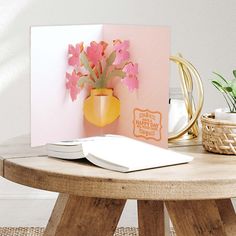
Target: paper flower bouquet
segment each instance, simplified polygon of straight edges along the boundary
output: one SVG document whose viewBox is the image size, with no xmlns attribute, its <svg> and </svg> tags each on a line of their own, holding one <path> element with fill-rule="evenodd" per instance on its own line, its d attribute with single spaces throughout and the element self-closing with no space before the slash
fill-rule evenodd
<svg viewBox="0 0 236 236">
<path fill-rule="evenodd" d="M 83 43 L 76 44 L 75 46 L 71 45 L 68 46 L 68 61 L 71 71 L 66 73 L 66 87 L 70 92 L 70 96 L 72 101 L 76 100 L 78 95 L 82 89 L 88 89 L 90 92 L 90 96 L 84 101 L 84 115 L 87 120 L 94 125 L 102 127 L 113 122 L 113 121 L 117 119 L 120 113 L 120 103 L 119 99 L 113 96 L 113 88 L 110 88 L 110 81 L 115 78 L 119 78 L 124 85 L 126 85 L 131 92 L 138 88 L 138 80 L 137 76 L 138 72 L 138 64 L 134 63 L 130 61 L 130 55 L 128 50 L 129 46 L 129 41 L 114 40 L 110 48 L 109 44 L 103 41 L 99 42 L 92 41 L 89 46 L 85 47 Z"/>
</svg>

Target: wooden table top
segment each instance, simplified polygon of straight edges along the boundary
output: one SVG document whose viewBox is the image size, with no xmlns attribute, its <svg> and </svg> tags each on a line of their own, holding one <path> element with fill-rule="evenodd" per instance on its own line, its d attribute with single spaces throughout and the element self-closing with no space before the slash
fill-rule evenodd
<svg viewBox="0 0 236 236">
<path fill-rule="evenodd" d="M 236 197 L 236 156 L 215 155 L 211 153 L 205 152 L 202 146 L 195 146 L 173 147 L 170 149 L 194 156 L 195 158 L 191 163 L 175 166 L 126 173 L 122 173 L 106 170 L 95 166 L 84 160 L 72 161 L 68 161 L 46 157 L 44 147 L 31 149 L 26 138 L 22 143 L 17 139 L 0 147 L 0 156 L 4 159 L 3 172 L 2 174 L 5 178 L 17 183 L 41 189 L 64 193 L 74 194 L 82 196 L 107 198 L 122 199 L 170 200 L 218 199 L 229 198 Z"/>
</svg>

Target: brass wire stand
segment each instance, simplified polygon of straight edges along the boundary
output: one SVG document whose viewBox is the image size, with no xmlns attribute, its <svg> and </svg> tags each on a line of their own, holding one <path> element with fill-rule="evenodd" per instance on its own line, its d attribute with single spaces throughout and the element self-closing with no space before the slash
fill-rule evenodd
<svg viewBox="0 0 236 236">
<path fill-rule="evenodd" d="M 180 55 L 182 54 L 178 54 L 178 56 L 172 56 L 171 55 L 170 60 L 176 63 L 178 67 L 180 75 L 181 87 L 183 94 L 185 104 L 188 115 L 188 124 L 182 129 L 176 133 L 172 134 L 169 135 L 168 140 L 168 141 L 172 141 L 178 139 L 191 139 L 197 137 L 199 133 L 199 130 L 197 120 L 199 116 L 202 109 L 204 99 L 204 95 L 202 82 L 199 74 L 194 66 L 189 62 Z M 197 96 L 198 99 L 196 103 L 195 103 L 193 95 L 193 84 L 196 84 Z"/>
</svg>

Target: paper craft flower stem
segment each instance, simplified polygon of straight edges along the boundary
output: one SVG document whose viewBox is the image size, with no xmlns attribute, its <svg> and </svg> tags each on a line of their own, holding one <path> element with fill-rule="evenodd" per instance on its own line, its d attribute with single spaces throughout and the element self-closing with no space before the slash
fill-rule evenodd
<svg viewBox="0 0 236 236">
<path fill-rule="evenodd" d="M 90 42 L 90 46 L 84 47 L 83 42 L 76 44 L 75 46 L 71 45 L 68 46 L 68 63 L 72 68 L 71 72 L 66 72 L 66 88 L 69 90 L 72 101 L 76 100 L 78 95 L 82 89 L 86 88 L 87 89 L 93 91 L 93 89 L 99 89 L 104 92 L 106 88 L 109 88 L 109 81 L 115 78 L 119 78 L 128 89 L 131 92 L 138 88 L 138 64 L 134 63 L 130 61 L 130 55 L 128 50 L 129 46 L 129 41 L 114 40 L 110 48 L 107 42 L 102 41 L 98 43 L 94 41 Z M 85 102 L 84 112 L 94 114 L 94 111 L 105 111 L 107 118 L 104 118 L 104 114 L 98 113 L 101 118 L 96 118 L 94 122 L 91 118 L 96 116 L 85 114 L 85 118 L 91 123 L 95 124 L 97 126 L 103 126 L 114 121 L 119 115 L 120 105 L 117 105 L 117 98 L 111 100 L 114 102 L 106 102 L 106 108 L 102 108 L 101 103 L 95 102 Z M 116 113 L 114 114 L 107 110 L 108 107 Z M 101 96 L 108 96 L 106 93 Z M 91 107 L 95 110 L 91 111 Z M 89 109 L 88 106 L 91 106 Z M 92 104 L 94 105 L 87 105 Z"/>
</svg>

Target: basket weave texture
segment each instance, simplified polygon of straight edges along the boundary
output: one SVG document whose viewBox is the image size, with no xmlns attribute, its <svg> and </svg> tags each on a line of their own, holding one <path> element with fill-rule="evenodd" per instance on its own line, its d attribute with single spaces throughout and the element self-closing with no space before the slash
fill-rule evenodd
<svg viewBox="0 0 236 236">
<path fill-rule="evenodd" d="M 220 120 L 216 120 L 213 112 L 210 114 L 206 114 L 202 115 L 201 119 L 202 125 L 202 142 L 203 146 L 207 151 L 215 153 L 224 154 L 232 154 L 236 155 L 236 123 L 230 121 Z"/>
</svg>

